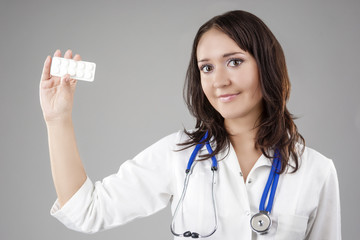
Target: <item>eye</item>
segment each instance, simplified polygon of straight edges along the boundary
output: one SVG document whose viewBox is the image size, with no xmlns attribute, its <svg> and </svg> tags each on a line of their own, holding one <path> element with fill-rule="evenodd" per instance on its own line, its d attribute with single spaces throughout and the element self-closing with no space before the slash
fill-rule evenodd
<svg viewBox="0 0 360 240">
<path fill-rule="evenodd" d="M 205 65 L 203 65 L 200 67 L 200 71 L 204 71 L 202 72 L 207 73 L 213 70 L 213 67 L 211 65 L 207 64 Z"/>
<path fill-rule="evenodd" d="M 243 61 L 244 60 L 238 59 L 230 59 L 228 63 L 229 66 L 234 67 L 239 66 Z"/>
</svg>

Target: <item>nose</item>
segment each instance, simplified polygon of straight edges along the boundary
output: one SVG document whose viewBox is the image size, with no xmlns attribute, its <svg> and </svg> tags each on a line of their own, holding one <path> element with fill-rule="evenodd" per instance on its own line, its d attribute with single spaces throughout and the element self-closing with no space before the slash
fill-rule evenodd
<svg viewBox="0 0 360 240">
<path fill-rule="evenodd" d="M 230 85 L 231 82 L 230 79 L 229 75 L 224 67 L 219 67 L 215 70 L 215 74 L 213 76 L 213 87 L 216 88 L 221 88 Z"/>
</svg>

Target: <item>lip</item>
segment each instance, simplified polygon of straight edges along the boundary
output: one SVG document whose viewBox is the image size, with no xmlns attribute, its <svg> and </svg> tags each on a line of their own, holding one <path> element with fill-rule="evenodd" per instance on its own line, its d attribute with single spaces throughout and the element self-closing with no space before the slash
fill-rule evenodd
<svg viewBox="0 0 360 240">
<path fill-rule="evenodd" d="M 231 101 L 239 95 L 241 93 L 235 93 L 233 94 L 224 94 L 219 96 L 219 100 L 222 102 L 229 102 Z"/>
</svg>

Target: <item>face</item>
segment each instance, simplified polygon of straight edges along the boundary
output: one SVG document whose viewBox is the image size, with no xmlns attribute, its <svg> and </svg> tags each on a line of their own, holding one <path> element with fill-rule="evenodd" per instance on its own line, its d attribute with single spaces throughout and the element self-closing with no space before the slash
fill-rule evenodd
<svg viewBox="0 0 360 240">
<path fill-rule="evenodd" d="M 197 59 L 200 72 L 202 88 L 207 98 L 213 107 L 224 117 L 225 121 L 236 119 L 246 119 L 255 121 L 259 116 L 262 110 L 262 103 L 261 105 L 262 96 L 257 65 L 253 56 L 243 50 L 229 37 L 224 33 L 219 30 L 212 28 L 201 36 L 197 49 Z"/>
</svg>

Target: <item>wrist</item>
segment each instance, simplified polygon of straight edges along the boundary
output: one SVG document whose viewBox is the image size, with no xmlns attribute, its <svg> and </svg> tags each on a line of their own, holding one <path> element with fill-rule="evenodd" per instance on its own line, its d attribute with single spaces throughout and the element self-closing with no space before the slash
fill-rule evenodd
<svg viewBox="0 0 360 240">
<path fill-rule="evenodd" d="M 67 117 L 61 118 L 49 120 L 44 121 L 46 122 L 46 126 L 49 128 L 54 127 L 59 127 L 72 125 L 72 120 L 71 116 Z"/>
</svg>

